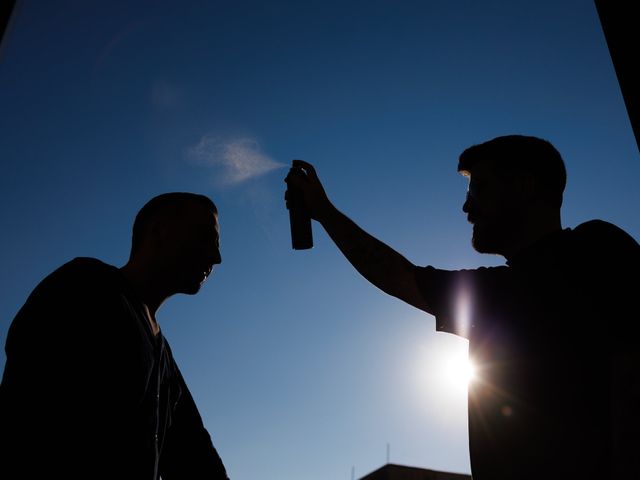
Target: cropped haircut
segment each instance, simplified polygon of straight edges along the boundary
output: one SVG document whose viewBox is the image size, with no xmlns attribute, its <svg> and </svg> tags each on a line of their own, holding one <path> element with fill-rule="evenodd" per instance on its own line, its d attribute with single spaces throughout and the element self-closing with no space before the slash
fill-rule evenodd
<svg viewBox="0 0 640 480">
<path fill-rule="evenodd" d="M 473 175 L 474 168 L 480 164 L 489 166 L 495 175 L 503 178 L 507 181 L 523 173 L 529 174 L 534 178 L 538 190 L 551 205 L 558 208 L 562 205 L 562 198 L 566 183 L 566 171 L 564 162 L 558 150 L 548 141 L 537 137 L 520 135 L 505 135 L 470 147 L 463 151 L 459 158 L 458 171 L 466 175 Z"/>
<path fill-rule="evenodd" d="M 208 197 L 204 195 L 187 192 L 169 192 L 154 197 L 150 200 L 140 209 L 135 218 L 133 226 L 132 237 L 131 255 L 137 253 L 141 246 L 148 227 L 156 218 L 176 216 L 194 205 L 194 203 L 199 204 L 217 214 L 217 208 L 213 201 Z"/>
</svg>

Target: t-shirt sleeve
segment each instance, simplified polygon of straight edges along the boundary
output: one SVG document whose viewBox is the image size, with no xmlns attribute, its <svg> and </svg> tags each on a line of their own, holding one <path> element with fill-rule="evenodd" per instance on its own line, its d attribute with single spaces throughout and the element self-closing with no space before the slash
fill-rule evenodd
<svg viewBox="0 0 640 480">
<path fill-rule="evenodd" d="M 430 266 L 416 268 L 416 282 L 421 293 L 431 313 L 435 316 L 436 322 L 436 330 L 450 333 L 461 334 L 461 329 L 458 320 L 458 307 L 461 302 L 457 300 L 460 295 L 459 289 L 456 287 L 459 283 L 458 276 L 458 272 L 438 269 Z"/>
<path fill-rule="evenodd" d="M 436 330 L 454 334 L 469 338 L 472 329 L 476 327 L 477 319 L 482 316 L 478 315 L 500 290 L 496 283 L 502 276 L 499 272 L 506 271 L 506 267 L 483 267 L 472 270 L 444 270 L 428 266 L 424 267 L 416 267 L 416 283 L 430 311 L 436 318 Z"/>
</svg>

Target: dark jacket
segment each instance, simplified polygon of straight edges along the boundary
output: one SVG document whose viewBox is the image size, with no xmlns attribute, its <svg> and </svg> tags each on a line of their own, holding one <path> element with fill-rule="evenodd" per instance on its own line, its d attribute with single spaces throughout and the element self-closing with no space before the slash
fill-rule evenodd
<svg viewBox="0 0 640 480">
<path fill-rule="evenodd" d="M 0 479 L 64 478 L 69 479 L 107 478 L 151 480 L 194 479 L 227 480 L 225 468 L 213 445 L 169 347 L 161 333 L 154 337 L 142 306 L 118 269 L 95 259 L 76 258 L 53 272 L 36 287 L 13 321 L 6 340 L 7 360 L 0 388 Z"/>
</svg>

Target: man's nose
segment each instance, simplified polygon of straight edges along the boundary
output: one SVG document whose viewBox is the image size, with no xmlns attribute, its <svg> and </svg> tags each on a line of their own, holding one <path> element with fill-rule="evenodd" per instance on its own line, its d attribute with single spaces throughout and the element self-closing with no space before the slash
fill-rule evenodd
<svg viewBox="0 0 640 480">
<path fill-rule="evenodd" d="M 212 265 L 216 265 L 221 263 L 222 261 L 220 249 L 217 245 L 215 246 L 214 246 L 211 253 L 210 262 Z"/>
<path fill-rule="evenodd" d="M 467 192 L 465 200 L 462 207 L 463 212 L 468 214 L 470 210 L 470 205 L 472 201 L 472 198 L 469 192 Z"/>
</svg>

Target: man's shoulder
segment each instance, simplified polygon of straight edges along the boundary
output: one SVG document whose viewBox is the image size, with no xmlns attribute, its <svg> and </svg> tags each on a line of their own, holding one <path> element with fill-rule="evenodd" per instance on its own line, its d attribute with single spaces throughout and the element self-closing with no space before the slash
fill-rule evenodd
<svg viewBox="0 0 640 480">
<path fill-rule="evenodd" d="M 57 270 L 60 271 L 72 273 L 106 273 L 113 272 L 116 268 L 116 267 L 94 257 L 76 257 L 71 260 L 61 265 Z"/>
<path fill-rule="evenodd" d="M 625 230 L 611 222 L 600 219 L 592 219 L 579 224 L 573 230 L 574 232 L 584 234 L 602 234 L 630 236 Z"/>
<path fill-rule="evenodd" d="M 90 288 L 102 284 L 111 282 L 115 279 L 118 269 L 114 266 L 92 257 L 76 257 L 71 260 L 61 265 L 45 277 L 38 287 L 44 288 L 49 287 L 54 288 L 58 287 L 84 289 Z"/>
<path fill-rule="evenodd" d="M 81 325 L 84 330 L 90 327 L 99 327 L 100 323 L 86 320 L 106 311 L 114 294 L 118 292 L 117 268 L 93 258 L 77 257 L 63 264 L 44 277 L 32 291 L 12 322 L 11 330 L 13 338 L 20 338 L 23 332 L 33 335 L 36 331 L 41 339 L 48 335 L 59 340 L 63 335 L 70 335 L 67 340 L 74 340 L 73 329 Z"/>
<path fill-rule="evenodd" d="M 604 248 L 611 247 L 626 249 L 633 251 L 639 251 L 640 247 L 638 243 L 628 232 L 616 225 L 607 221 L 595 219 L 580 224 L 573 228 L 572 233 L 573 237 L 577 240 L 584 243 L 589 243 L 596 247 Z"/>
<path fill-rule="evenodd" d="M 612 223 L 601 220 L 590 220 L 575 227 L 571 232 L 570 241 L 566 246 L 570 249 L 566 252 L 568 257 L 588 268 L 604 269 L 608 275 L 613 273 L 621 274 L 625 271 L 636 272 L 640 267 L 640 245 L 629 233 Z"/>
</svg>

